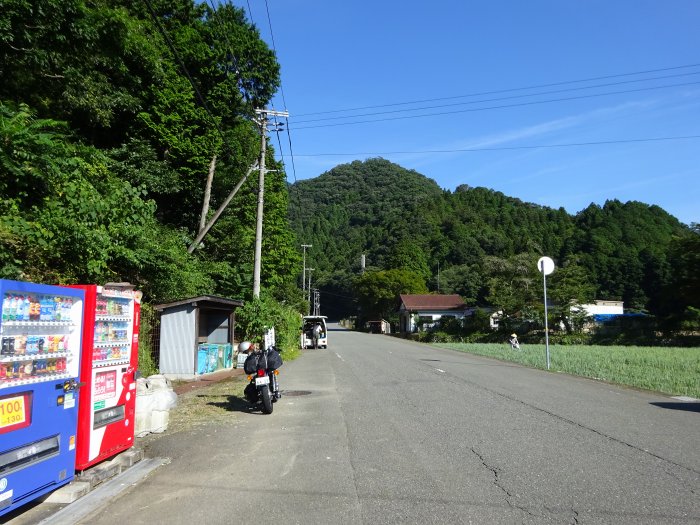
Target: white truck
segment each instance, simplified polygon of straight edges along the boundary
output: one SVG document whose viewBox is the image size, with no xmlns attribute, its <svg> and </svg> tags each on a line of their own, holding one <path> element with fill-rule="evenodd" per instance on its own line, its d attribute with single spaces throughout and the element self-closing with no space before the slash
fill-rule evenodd
<svg viewBox="0 0 700 525">
<path fill-rule="evenodd" d="M 326 321 L 327 317 L 325 316 L 304 316 L 300 336 L 300 346 L 302 349 L 315 348 L 327 348 L 328 342 L 328 334 Z"/>
</svg>

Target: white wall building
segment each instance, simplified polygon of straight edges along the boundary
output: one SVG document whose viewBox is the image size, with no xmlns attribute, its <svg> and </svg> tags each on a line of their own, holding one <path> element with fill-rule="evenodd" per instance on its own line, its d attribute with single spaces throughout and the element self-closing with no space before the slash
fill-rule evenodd
<svg viewBox="0 0 700 525">
<path fill-rule="evenodd" d="M 401 303 L 399 309 L 400 331 L 404 333 L 411 333 L 416 331 L 422 326 L 424 330 L 431 328 L 441 319 L 447 317 L 462 319 L 471 312 L 460 296 L 456 294 L 448 295 L 424 294 L 400 294 Z"/>
</svg>

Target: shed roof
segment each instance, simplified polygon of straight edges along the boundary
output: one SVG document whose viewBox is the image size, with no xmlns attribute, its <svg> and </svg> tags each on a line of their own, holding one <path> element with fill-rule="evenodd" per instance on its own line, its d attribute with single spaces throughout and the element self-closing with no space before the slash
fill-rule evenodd
<svg viewBox="0 0 700 525">
<path fill-rule="evenodd" d="M 186 305 L 191 305 L 195 307 L 199 307 L 234 310 L 236 308 L 243 306 L 244 302 L 241 300 L 232 299 L 211 295 L 201 296 L 185 299 L 178 301 L 156 305 L 154 307 L 157 311 L 162 311 L 169 308 Z"/>
<path fill-rule="evenodd" d="M 463 310 L 467 307 L 462 297 L 456 294 L 447 295 L 425 294 L 401 294 L 400 297 L 402 305 L 406 310 Z"/>
</svg>

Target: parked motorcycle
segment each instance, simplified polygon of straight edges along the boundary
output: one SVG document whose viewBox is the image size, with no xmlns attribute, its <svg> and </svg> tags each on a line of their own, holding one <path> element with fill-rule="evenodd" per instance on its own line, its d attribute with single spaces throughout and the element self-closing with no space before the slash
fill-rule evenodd
<svg viewBox="0 0 700 525">
<path fill-rule="evenodd" d="M 277 377 L 279 373 L 278 369 L 283 363 L 281 356 L 276 347 L 272 346 L 267 349 L 251 352 L 246 359 L 244 366 L 244 370 L 248 375 L 249 382 L 244 391 L 244 395 L 249 402 L 254 405 L 261 404 L 263 413 L 268 414 L 273 413 L 273 404 L 281 398 L 278 381 Z"/>
</svg>

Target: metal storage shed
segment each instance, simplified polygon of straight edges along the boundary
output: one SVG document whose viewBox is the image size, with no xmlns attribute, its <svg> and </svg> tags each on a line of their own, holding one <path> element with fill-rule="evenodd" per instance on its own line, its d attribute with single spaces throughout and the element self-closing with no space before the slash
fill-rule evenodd
<svg viewBox="0 0 700 525">
<path fill-rule="evenodd" d="M 235 317 L 236 308 L 243 306 L 243 301 L 214 296 L 200 296 L 192 298 L 154 306 L 160 315 L 159 367 L 161 374 L 172 379 L 191 378 L 203 372 L 201 360 L 202 351 L 218 346 L 226 345 L 229 352 L 234 341 Z M 220 366 L 231 366 L 228 362 L 223 364 L 219 362 Z M 206 373 L 213 369 L 205 369 Z"/>
</svg>

